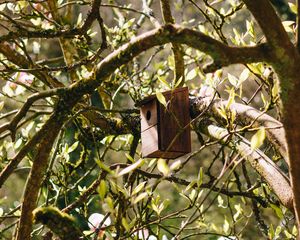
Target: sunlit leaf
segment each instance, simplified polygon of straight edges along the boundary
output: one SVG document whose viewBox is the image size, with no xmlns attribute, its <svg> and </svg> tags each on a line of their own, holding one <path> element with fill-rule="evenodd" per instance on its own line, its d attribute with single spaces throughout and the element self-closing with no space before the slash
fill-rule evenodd
<svg viewBox="0 0 300 240">
<path fill-rule="evenodd" d="M 297 7 L 294 3 L 290 3 L 290 1 L 288 4 L 290 8 L 291 11 L 295 14 L 297 14 Z"/>
<path fill-rule="evenodd" d="M 237 88 L 238 87 L 239 79 L 229 73 L 228 74 L 228 79 L 231 84 L 235 87 Z"/>
<path fill-rule="evenodd" d="M 157 167 L 160 172 L 163 173 L 164 176 L 168 176 L 170 172 L 170 169 L 166 162 L 167 161 L 163 159 L 159 159 L 157 163 Z"/>
<path fill-rule="evenodd" d="M 77 141 L 71 145 L 68 149 L 67 153 L 71 153 L 72 152 L 78 147 L 79 143 L 79 141 Z"/>
<path fill-rule="evenodd" d="M 126 219 L 124 218 L 122 218 L 122 224 L 124 228 L 125 228 L 127 232 L 130 231 L 130 228 L 128 223 Z"/>
<path fill-rule="evenodd" d="M 135 198 L 133 202 L 133 204 L 136 204 L 148 196 L 148 193 L 146 192 L 144 192 L 142 193 Z"/>
<path fill-rule="evenodd" d="M 231 90 L 230 88 L 229 96 L 225 109 L 228 111 L 229 110 L 231 105 L 235 102 L 235 92 L 233 88 Z"/>
<path fill-rule="evenodd" d="M 131 154 L 125 153 L 126 158 L 132 163 L 134 163 L 134 158 L 133 160 L 132 156 L 129 155 Z"/>
<path fill-rule="evenodd" d="M 132 195 L 134 195 L 140 192 L 145 186 L 147 182 L 145 181 L 141 183 L 137 186 L 135 188 L 132 192 Z"/>
<path fill-rule="evenodd" d="M 162 105 L 166 107 L 167 105 L 166 99 L 165 99 L 164 95 L 160 92 L 156 92 L 156 96 L 158 100 Z"/>
<path fill-rule="evenodd" d="M 186 77 L 186 81 L 189 81 L 193 79 L 198 75 L 197 70 L 197 68 L 193 68 L 190 72 L 189 71 Z"/>
<path fill-rule="evenodd" d="M 158 80 L 165 86 L 169 89 L 171 89 L 171 87 L 169 83 L 167 82 L 165 77 L 163 76 L 158 76 Z"/>
<path fill-rule="evenodd" d="M 239 77 L 239 84 L 243 83 L 246 79 L 247 80 L 250 74 L 250 72 L 248 68 L 245 68 L 242 72 Z"/>
<path fill-rule="evenodd" d="M 263 143 L 266 136 L 265 129 L 266 128 L 262 127 L 252 136 L 251 141 L 251 149 L 253 150 L 260 147 Z"/>
<path fill-rule="evenodd" d="M 272 88 L 272 97 L 277 97 L 279 95 L 280 91 L 279 81 L 274 81 L 274 84 Z"/>
<path fill-rule="evenodd" d="M 105 180 L 101 180 L 98 190 L 100 198 L 103 199 L 104 199 L 104 198 L 106 194 L 107 189 L 106 188 L 106 184 Z"/>
<path fill-rule="evenodd" d="M 3 109 L 4 105 L 4 101 L 1 101 L 0 104 L 0 111 Z"/>
<path fill-rule="evenodd" d="M 230 225 L 227 219 L 225 218 L 223 226 L 223 231 L 226 233 L 228 233 L 230 228 Z"/>
<path fill-rule="evenodd" d="M 145 161 L 144 159 L 139 159 L 138 161 L 129 166 L 125 168 L 121 171 L 119 172 L 118 177 L 122 176 L 129 173 L 143 165 Z"/>
<path fill-rule="evenodd" d="M 174 171 L 180 168 L 181 166 L 181 160 L 178 160 L 176 161 L 170 165 L 170 170 Z"/>
<path fill-rule="evenodd" d="M 5 9 L 6 5 L 7 4 L 3 3 L 1 4 L 0 5 L 0 11 L 3 11 Z"/>
</svg>

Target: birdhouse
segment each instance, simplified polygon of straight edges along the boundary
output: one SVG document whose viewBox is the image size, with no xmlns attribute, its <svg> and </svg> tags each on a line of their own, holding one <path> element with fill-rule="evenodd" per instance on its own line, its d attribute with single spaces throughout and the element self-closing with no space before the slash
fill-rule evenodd
<svg viewBox="0 0 300 240">
<path fill-rule="evenodd" d="M 142 107 L 140 109 L 141 117 L 141 130 L 142 152 L 142 156 L 145 157 L 164 158 L 173 159 L 191 152 L 190 127 L 189 98 L 188 88 L 184 87 L 168 91 L 162 93 L 166 101 L 166 106 L 160 103 L 155 95 L 152 95 L 142 100 L 138 105 Z"/>
</svg>

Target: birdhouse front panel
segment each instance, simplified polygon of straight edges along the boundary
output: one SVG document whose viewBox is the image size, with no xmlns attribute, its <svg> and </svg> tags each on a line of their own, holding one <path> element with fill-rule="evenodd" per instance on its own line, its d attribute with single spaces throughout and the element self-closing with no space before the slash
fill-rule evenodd
<svg viewBox="0 0 300 240">
<path fill-rule="evenodd" d="M 166 100 L 168 104 L 166 109 L 164 106 L 159 108 L 160 112 L 159 114 L 160 120 L 160 132 L 159 130 L 161 140 L 160 145 L 160 150 L 168 152 L 175 152 L 186 153 L 191 151 L 190 134 L 190 118 L 189 107 L 188 88 L 182 88 L 177 91 L 172 93 L 168 92 L 164 94 Z"/>
<path fill-rule="evenodd" d="M 165 92 L 163 94 L 167 102 L 167 106 L 162 105 L 157 99 L 155 95 L 150 96 L 146 98 L 140 103 L 141 107 L 141 127 L 142 153 L 143 157 L 175 158 L 183 155 L 191 151 L 190 129 L 189 122 L 190 124 L 189 103 L 188 88 L 185 87 Z"/>
</svg>

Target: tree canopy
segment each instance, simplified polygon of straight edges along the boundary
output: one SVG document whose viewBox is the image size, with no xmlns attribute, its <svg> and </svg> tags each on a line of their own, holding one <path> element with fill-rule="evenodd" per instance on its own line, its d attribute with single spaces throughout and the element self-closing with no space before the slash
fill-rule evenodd
<svg viewBox="0 0 300 240">
<path fill-rule="evenodd" d="M 115 0 L 34 0 L 22 1 L 0 0 L 0 75 L 1 79 L 0 102 L 0 149 L 0 239 L 165 239 L 297 239 L 300 223 L 300 119 L 298 115 L 300 111 L 300 35 L 298 30 L 300 6 L 296 1 L 242 0 L 178 0 L 174 1 L 164 0 L 119 1 Z M 175 117 L 177 109 L 171 108 L 172 100 L 161 94 L 166 91 L 174 92 L 180 87 L 189 87 L 189 122 L 185 127 L 178 123 L 177 138 L 185 129 L 191 129 L 191 152 L 173 159 L 146 157 L 142 155 L 141 132 L 140 102 L 149 96 L 156 101 L 163 110 Z"/>
</svg>

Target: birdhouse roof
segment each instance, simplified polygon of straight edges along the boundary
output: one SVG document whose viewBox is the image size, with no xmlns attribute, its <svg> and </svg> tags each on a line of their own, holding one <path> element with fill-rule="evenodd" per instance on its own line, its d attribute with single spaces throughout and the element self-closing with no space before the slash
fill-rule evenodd
<svg viewBox="0 0 300 240">
<path fill-rule="evenodd" d="M 154 95 L 150 95 L 137 102 L 135 105 L 136 107 L 140 107 L 148 103 L 148 102 L 154 100 L 152 99 L 156 99 L 156 94 L 152 94 Z M 180 92 L 189 90 L 188 89 L 188 87 L 181 87 L 183 88 L 178 88 L 163 92 L 161 93 L 164 95 L 174 94 Z"/>
</svg>

